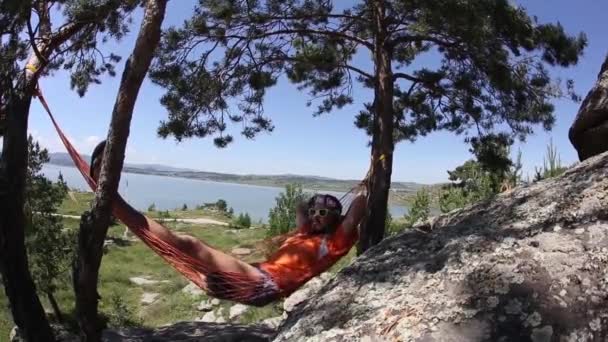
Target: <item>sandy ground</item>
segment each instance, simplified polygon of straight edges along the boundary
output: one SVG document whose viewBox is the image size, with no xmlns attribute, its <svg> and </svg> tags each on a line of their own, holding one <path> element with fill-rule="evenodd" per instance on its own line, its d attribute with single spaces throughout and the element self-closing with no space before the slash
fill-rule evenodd
<svg viewBox="0 0 608 342">
<path fill-rule="evenodd" d="M 170 218 L 171 221 L 176 220 L 174 221 L 181 222 L 195 224 L 210 224 L 217 225 L 228 226 L 228 223 L 208 218 Z M 54 214 L 57 216 L 65 217 L 70 218 L 79 219 L 82 217 L 75 215 L 70 215 Z"/>
</svg>

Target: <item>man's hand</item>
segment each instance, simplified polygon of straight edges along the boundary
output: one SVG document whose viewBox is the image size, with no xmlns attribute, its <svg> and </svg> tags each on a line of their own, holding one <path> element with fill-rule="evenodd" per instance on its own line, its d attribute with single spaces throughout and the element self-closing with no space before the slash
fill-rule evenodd
<svg viewBox="0 0 608 342">
<path fill-rule="evenodd" d="M 296 226 L 298 229 L 308 224 L 308 212 L 307 214 L 308 204 L 305 202 L 300 202 L 296 207 Z"/>
</svg>

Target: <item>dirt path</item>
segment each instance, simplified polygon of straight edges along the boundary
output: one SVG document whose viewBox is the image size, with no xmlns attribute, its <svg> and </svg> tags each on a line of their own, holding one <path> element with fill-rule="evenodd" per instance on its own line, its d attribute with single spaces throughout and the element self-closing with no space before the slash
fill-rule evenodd
<svg viewBox="0 0 608 342">
<path fill-rule="evenodd" d="M 211 224 L 215 225 L 228 226 L 228 223 L 213 219 L 209 218 L 170 218 L 172 219 L 168 219 L 168 220 L 186 223 L 197 224 Z M 82 217 L 75 215 L 53 214 L 56 216 L 66 217 L 67 218 L 79 219 Z"/>
</svg>

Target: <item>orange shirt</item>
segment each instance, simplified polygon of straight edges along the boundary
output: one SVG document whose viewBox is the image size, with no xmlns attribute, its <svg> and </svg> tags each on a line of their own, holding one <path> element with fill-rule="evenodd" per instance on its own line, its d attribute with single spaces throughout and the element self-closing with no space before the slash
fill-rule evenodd
<svg viewBox="0 0 608 342">
<path fill-rule="evenodd" d="M 358 229 L 353 229 L 352 233 L 347 234 L 341 224 L 332 234 L 307 234 L 305 228 L 300 228 L 296 234 L 285 241 L 274 255 L 258 266 L 269 274 L 280 289 L 283 295 L 289 295 L 307 281 L 328 269 L 343 256 L 347 254 L 358 238 Z"/>
</svg>

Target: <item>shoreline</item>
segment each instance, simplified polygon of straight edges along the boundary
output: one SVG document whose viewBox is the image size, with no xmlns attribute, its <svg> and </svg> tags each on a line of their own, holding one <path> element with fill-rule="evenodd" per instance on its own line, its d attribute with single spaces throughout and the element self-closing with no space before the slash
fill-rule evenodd
<svg viewBox="0 0 608 342">
<path fill-rule="evenodd" d="M 273 185 L 267 184 L 261 184 L 258 182 L 243 182 L 227 180 L 213 180 L 194 177 L 188 177 L 184 175 L 166 173 L 162 171 L 151 172 L 147 170 L 132 168 L 128 168 L 127 170 L 123 170 L 122 174 L 144 175 L 148 176 L 165 177 L 176 179 L 181 179 L 190 180 L 208 183 L 225 184 L 239 186 L 245 186 L 261 188 L 284 190 L 284 187 L 288 184 L 303 184 L 302 190 L 305 192 L 326 192 L 343 195 L 350 191 L 350 188 L 342 188 L 304 187 L 304 184 L 296 182 L 290 183 L 286 181 L 284 185 L 277 184 Z M 400 190 L 396 190 L 390 189 L 388 204 L 408 207 L 412 204 L 405 200 L 396 200 L 391 196 L 414 196 L 416 191 Z M 47 163 L 46 166 L 61 167 L 66 167 L 75 168 L 75 165 L 66 165 L 55 163 Z M 340 182 L 349 182 L 347 181 L 337 180 Z"/>
</svg>

